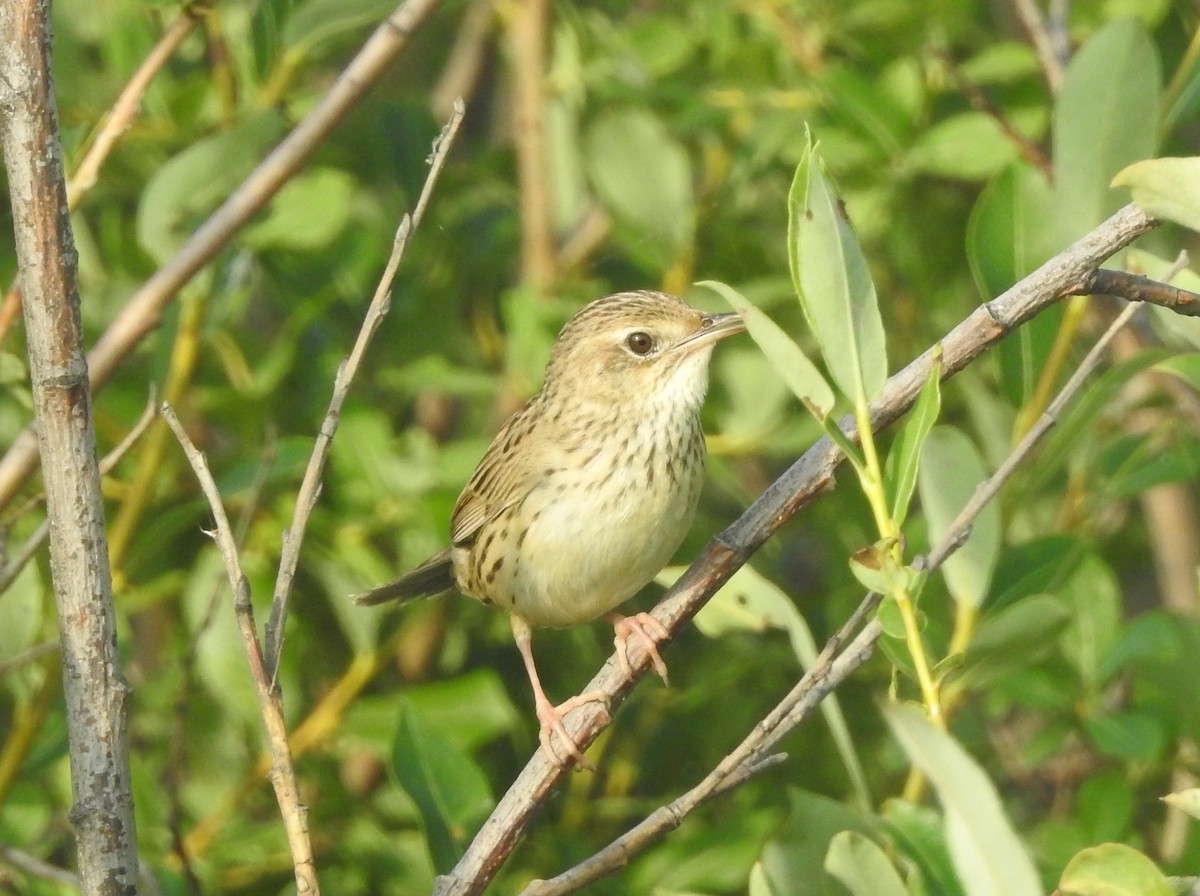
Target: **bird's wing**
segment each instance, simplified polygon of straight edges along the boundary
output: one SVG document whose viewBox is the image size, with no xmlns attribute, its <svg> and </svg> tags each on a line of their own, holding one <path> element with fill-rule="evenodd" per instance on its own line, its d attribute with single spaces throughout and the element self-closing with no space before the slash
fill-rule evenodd
<svg viewBox="0 0 1200 896">
<path fill-rule="evenodd" d="M 475 471 L 458 498 L 451 516 L 451 544 L 460 547 L 469 545 L 485 523 L 513 505 L 524 499 L 540 476 L 541 470 L 535 465 L 513 462 L 513 457 L 521 445 L 537 435 L 536 415 L 531 410 L 531 405 L 527 405 L 505 423 L 485 453 Z"/>
</svg>

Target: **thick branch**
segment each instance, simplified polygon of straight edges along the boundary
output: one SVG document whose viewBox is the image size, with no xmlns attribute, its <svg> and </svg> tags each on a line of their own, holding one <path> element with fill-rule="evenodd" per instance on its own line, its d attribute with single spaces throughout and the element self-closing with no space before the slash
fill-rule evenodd
<svg viewBox="0 0 1200 896">
<path fill-rule="evenodd" d="M 1016 327 L 1065 295 L 1078 291 L 1104 260 L 1157 224 L 1131 204 L 997 298 L 980 306 L 937 344 L 890 378 L 871 408 L 872 425 L 877 431 L 893 423 L 911 406 L 931 368 L 936 352 L 941 354 L 943 380 L 956 374 Z M 658 605 L 653 613 L 673 634 L 700 609 L 712 594 L 796 511 L 832 485 L 843 456 L 828 438 L 822 438 L 788 469 L 739 519 L 715 538 Z M 567 771 L 538 750 L 501 801 L 451 873 L 438 878 L 433 892 L 439 896 L 465 896 L 481 892 L 510 854 L 535 812 Z M 612 657 L 584 690 L 610 694 L 610 709 L 615 709 L 649 665 L 647 656 L 634 653 L 634 672 L 626 676 Z M 588 745 L 608 723 L 609 715 L 597 705 L 587 704 L 568 717 L 568 734 L 582 747 Z M 857 434 L 851 421 L 842 426 L 853 439 Z"/>
<path fill-rule="evenodd" d="M 77 260 L 69 218 L 51 75 L 48 2 L 0 1 L 0 133 L 10 190 L 38 438 L 37 443 L 49 474 L 45 479 L 52 575 L 58 611 L 70 753 L 73 805 L 69 816 L 75 828 L 81 889 L 88 894 L 136 894 L 138 866 L 126 729 L 128 688 L 120 673 L 87 365 L 83 356 L 77 276 Z"/>
</svg>

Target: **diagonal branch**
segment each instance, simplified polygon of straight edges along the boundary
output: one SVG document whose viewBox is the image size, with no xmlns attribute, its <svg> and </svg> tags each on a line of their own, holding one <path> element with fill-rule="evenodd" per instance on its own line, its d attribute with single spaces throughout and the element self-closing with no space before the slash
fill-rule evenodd
<svg viewBox="0 0 1200 896">
<path fill-rule="evenodd" d="M 779 741 L 807 718 L 820 702 L 871 656 L 883 629 L 877 620 L 867 621 L 880 602 L 880 594 L 870 592 L 836 635 L 832 637 L 797 685 L 703 781 L 667 806 L 661 808 L 587 860 L 548 881 L 536 881 L 523 892 L 523 896 L 563 896 L 626 866 L 630 859 L 680 825 L 686 816 L 704 803 L 748 780 L 780 754 L 772 753 Z M 940 539 L 925 557 L 918 558 L 913 567 L 932 573 L 965 544 L 976 519 L 1057 422 L 1061 413 L 1099 366 L 1110 344 L 1140 308 L 1131 302 L 1106 329 L 1037 422 L 992 475 L 982 482 Z"/>
<path fill-rule="evenodd" d="M 981 305 L 938 343 L 890 378 L 871 407 L 870 418 L 876 431 L 890 425 L 911 407 L 937 356 L 941 354 L 943 379 L 953 376 L 1022 323 L 1067 294 L 1079 289 L 1104 260 L 1156 226 L 1156 222 L 1131 204 L 998 297 Z M 672 634 L 679 630 L 729 578 L 786 520 L 834 482 L 834 473 L 844 457 L 828 437 L 822 438 L 773 483 L 738 520 L 715 538 L 655 608 L 654 614 Z M 467 896 L 481 892 L 508 857 L 534 813 L 567 772 L 539 750 L 494 810 L 452 872 L 435 880 L 434 893 L 440 896 Z M 612 657 L 584 689 L 606 693 L 614 710 L 649 666 L 648 658 L 634 647 L 633 671 L 625 675 Z M 607 724 L 607 712 L 589 703 L 568 717 L 568 734 L 581 746 L 589 745 Z M 842 424 L 849 437 L 857 437 L 851 420 Z"/>
<path fill-rule="evenodd" d="M 171 407 L 164 403 L 160 409 L 160 414 L 176 436 L 199 482 L 213 514 L 215 529 L 210 534 L 218 546 L 235 599 L 235 610 L 247 655 L 272 763 L 269 776 L 279 805 L 291 853 L 298 893 L 320 896 L 307 821 L 307 809 L 300 800 L 280 695 L 266 671 L 263 653 L 254 621 L 249 583 L 241 569 L 236 538 L 227 518 L 220 495 L 203 455 L 188 436 Z"/>
</svg>

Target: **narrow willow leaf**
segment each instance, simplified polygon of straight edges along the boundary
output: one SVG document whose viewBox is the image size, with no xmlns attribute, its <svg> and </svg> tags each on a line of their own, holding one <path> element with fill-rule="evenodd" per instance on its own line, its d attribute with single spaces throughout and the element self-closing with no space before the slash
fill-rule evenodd
<svg viewBox="0 0 1200 896">
<path fill-rule="evenodd" d="M 840 202 L 823 177 L 820 158 L 809 136 L 789 194 L 788 252 L 793 283 L 835 385 L 848 397 L 868 401 L 878 393 L 887 376 L 886 344 L 877 299 L 865 257 L 847 221 Z"/>
<path fill-rule="evenodd" d="M 1065 244 L 1094 228 L 1123 203 L 1123 197 L 1108 187 L 1113 176 L 1128 164 L 1154 156 L 1161 80 L 1157 51 L 1143 24 L 1130 17 L 1109 22 L 1074 54 L 1055 104 L 1053 128 L 1054 181 L 1060 241 Z"/>
<path fill-rule="evenodd" d="M 944 812 L 950 853 L 967 896 L 1039 896 L 1042 890 L 1036 869 L 1005 814 L 995 787 L 978 765 L 949 734 L 936 728 L 915 706 L 893 704 L 884 708 L 884 714 L 894 734 L 915 766 L 928 777 L 936 790 Z"/>
<path fill-rule="evenodd" d="M 1193 818 L 1200 819 L 1200 788 L 1191 788 L 1162 796 L 1163 801 Z"/>
<path fill-rule="evenodd" d="M 825 860 L 825 869 L 848 889 L 853 896 L 907 896 L 908 892 L 902 879 L 884 852 L 873 840 L 855 831 L 843 831 L 834 836 L 830 843 Z"/>
<path fill-rule="evenodd" d="M 1172 221 L 1195 231 L 1200 231 L 1200 157 L 1147 159 L 1130 165 L 1118 172 L 1111 183 L 1115 187 L 1128 187 L 1131 191 L 1133 201 L 1151 217 Z"/>
<path fill-rule="evenodd" d="M 959 430 L 948 427 L 937 427 L 928 435 L 919 466 L 918 482 L 923 509 L 928 521 L 930 542 L 935 543 L 943 537 L 986 475 L 983 462 L 973 443 Z M 966 543 L 946 560 L 942 568 L 950 591 L 956 601 L 978 608 L 986 597 L 999 553 L 1000 541 L 1000 520 L 998 510 L 994 502 L 984 508 L 975 520 Z"/>
<path fill-rule="evenodd" d="M 941 406 L 940 381 L 942 367 L 940 354 L 934 361 L 926 380 L 894 443 L 885 463 L 884 476 L 885 490 L 891 501 L 890 513 L 897 526 L 903 526 L 916 484 L 919 464 L 925 442 L 939 415 Z"/>
<path fill-rule="evenodd" d="M 742 317 L 750 336 L 756 342 L 781 378 L 801 401 L 822 421 L 827 417 L 835 402 L 832 390 L 819 371 L 790 336 L 738 291 L 726 284 L 716 281 L 703 281 L 697 284 L 711 289 L 721 295 Z"/>
</svg>

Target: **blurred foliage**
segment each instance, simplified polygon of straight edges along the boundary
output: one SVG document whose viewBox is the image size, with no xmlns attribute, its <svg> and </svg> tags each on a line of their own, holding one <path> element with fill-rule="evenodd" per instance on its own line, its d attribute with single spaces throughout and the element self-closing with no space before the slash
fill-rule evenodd
<svg viewBox="0 0 1200 896">
<path fill-rule="evenodd" d="M 556 329 L 583 301 L 618 289 L 663 286 L 718 308 L 703 278 L 731 284 L 793 336 L 804 331 L 789 279 L 788 196 L 811 131 L 875 280 L 891 371 L 922 352 L 982 300 L 997 294 L 1128 199 L 1108 181 L 1142 157 L 1198 155 L 1200 90 L 1196 6 L 1183 0 L 1076 0 L 1066 31 L 1073 59 L 1055 96 L 1013 6 L 1005 0 L 741 0 L 668 4 L 566 0 L 552 5 L 543 114 L 557 271 L 548 289 L 520 282 L 522 196 L 515 177 L 513 59 L 525 52 L 506 29 L 517 3 L 445 2 L 413 36 L 411 46 L 260 216 L 192 282 L 95 403 L 101 452 L 111 449 L 139 417 L 151 383 L 165 389 L 208 458 L 244 542 L 243 563 L 262 617 L 302 468 L 402 215 L 415 202 L 450 95 L 467 94 L 467 125 L 400 271 L 390 311 L 345 409 L 297 577 L 280 676 L 321 878 L 329 893 L 425 892 L 537 746 L 531 696 L 503 615 L 463 599 L 424 603 L 394 615 L 353 608 L 346 596 L 411 567 L 443 544 L 454 499 L 502 418 L 535 388 Z M 595 893 L 899 893 L 948 894 L 994 892 L 955 863 L 966 843 L 986 852 L 994 817 L 1010 818 L 1044 890 L 1122 875 L 1156 893 L 1160 874 L 1197 874 L 1200 836 L 1158 799 L 1196 774 L 1200 719 L 1193 669 L 1200 647 L 1193 564 L 1188 602 L 1167 598 L 1163 570 L 1181 557 L 1163 530 L 1162 501 L 1177 509 L 1178 541 L 1196 543 L 1198 327 L 1169 313 L 1147 315 L 1136 345 L 1093 382 L 996 506 L 990 542 L 926 587 L 920 615 L 950 714 L 951 739 L 905 714 L 876 708 L 890 690 L 917 699 L 900 642 L 890 644 L 839 693 L 839 708 L 787 739 L 788 761 L 702 811 Z M 141 854 L 166 893 L 276 894 L 292 886 L 285 841 L 266 779 L 257 711 L 204 503 L 180 453 L 157 425 L 105 480 L 122 655 L 133 690 L 130 732 Z M 137 117 L 74 214 L 85 330 L 93 342 L 127 299 L 310 107 L 392 4 L 378 0 L 217 0 L 151 87 Z M 772 610 L 703 621 L 668 650 L 673 686 L 642 682 L 591 754 L 600 772 L 576 775 L 545 810 L 493 888 L 504 893 L 579 861 L 706 774 L 797 679 L 809 629 L 820 644 L 862 595 L 845 558 L 880 537 L 863 496 L 845 488 L 805 508 L 756 558 L 746 589 Z M 931 515 L 914 509 L 904 530 L 910 556 L 1040 413 L 1107 311 L 1083 299 L 1046 312 L 944 388 L 918 493 Z M 65 868 L 72 865 L 66 737 L 55 652 L 28 653 L 56 635 L 47 561 L 39 556 L 0 597 L 0 841 Z M 733 519 L 820 433 L 748 338 L 719 348 L 705 418 L 712 450 L 710 485 L 682 561 Z M 60 0 L 54 5 L 55 71 L 66 162 L 77 164 L 117 94 L 180 8 L 167 0 Z M 534 646 L 552 698 L 574 694 L 610 652 L 607 625 L 538 633 Z M 20 325 L 0 342 L 0 447 L 31 421 Z M 1194 237 L 1166 226 L 1124 255 L 1130 267 L 1155 274 Z M 0 518 L 8 557 L 38 526 L 34 483 Z M 0 887 L 34 895 L 68 890 L 2 867 Z M 11 217 L 0 222 L 0 283 L 12 283 Z M 904 786 L 910 763 L 929 771 L 936 800 Z M 781 591 L 805 618 L 778 610 Z"/>
</svg>

